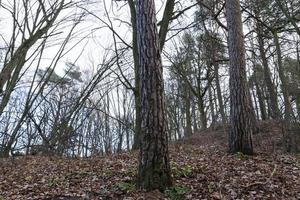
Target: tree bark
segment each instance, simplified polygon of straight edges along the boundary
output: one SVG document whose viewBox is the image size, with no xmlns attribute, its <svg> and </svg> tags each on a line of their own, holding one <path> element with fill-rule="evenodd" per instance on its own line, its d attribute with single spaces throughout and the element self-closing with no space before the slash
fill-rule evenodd
<svg viewBox="0 0 300 200">
<path fill-rule="evenodd" d="M 137 28 L 135 2 L 132 0 L 128 0 L 130 10 L 131 14 L 132 29 L 133 33 L 132 37 L 133 49 L 134 64 L 135 76 L 135 86 L 134 90 L 135 104 L 135 116 L 136 114 L 135 123 L 135 131 L 133 144 L 132 149 L 136 150 L 137 149 L 138 149 L 140 144 L 141 124 L 141 107 L 140 86 L 140 79 L 138 57 L 139 57 L 138 53 L 137 40 Z M 162 50 L 165 43 L 166 38 L 168 30 L 168 27 L 172 17 L 174 8 L 175 6 L 175 0 L 168 0 L 165 8 L 159 32 L 159 36 L 160 50 Z"/>
<path fill-rule="evenodd" d="M 239 0 L 226 0 L 226 16 L 228 28 L 228 43 L 229 49 L 230 71 L 230 114 L 230 121 L 229 144 L 229 152 L 234 153 L 241 152 L 245 154 L 253 154 L 253 150 L 252 139 L 253 130 L 252 107 L 250 104 L 250 96 L 246 78 L 245 49 L 243 37 L 242 22 L 241 15 L 240 4 Z"/>
<path fill-rule="evenodd" d="M 157 189 L 163 191 L 172 184 L 171 179 L 169 158 L 168 151 L 168 141 L 167 137 L 164 104 L 164 98 L 163 73 L 159 40 L 156 22 L 156 16 L 154 0 L 138 0 L 136 5 L 138 50 L 140 70 L 140 83 L 141 105 L 141 140 L 139 164 L 137 186 L 146 190 L 153 190 Z"/>
</svg>

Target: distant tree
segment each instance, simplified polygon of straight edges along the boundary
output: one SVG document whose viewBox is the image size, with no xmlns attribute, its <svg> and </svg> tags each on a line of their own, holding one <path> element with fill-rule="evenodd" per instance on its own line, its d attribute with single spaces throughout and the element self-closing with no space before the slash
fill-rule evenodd
<svg viewBox="0 0 300 200">
<path fill-rule="evenodd" d="M 228 30 L 228 43 L 229 49 L 230 71 L 229 70 L 230 78 L 230 121 L 229 144 L 229 151 L 232 153 L 241 152 L 245 154 L 253 154 L 252 136 L 253 132 L 252 108 L 249 94 L 249 90 L 247 85 L 246 74 L 245 49 L 243 37 L 242 19 L 241 15 L 240 4 L 239 0 L 226 0 L 226 9 L 227 15 L 226 15 Z"/>
<path fill-rule="evenodd" d="M 13 92 L 22 74 L 22 70 L 29 57 L 34 55 L 30 51 L 32 47 L 37 44 L 40 39 L 46 40 L 49 36 L 47 36 L 56 22 L 58 17 L 62 10 L 67 8 L 69 3 L 62 1 L 50 1 L 47 3 L 43 1 L 33 1 L 29 0 L 27 1 L 15 1 L 10 5 L 2 5 L 4 9 L 12 15 L 12 24 L 13 30 L 9 44 L 5 48 L 7 50 L 2 69 L 0 72 L 0 94 L 2 97 L 0 101 L 0 116 L 1 116 L 10 99 Z M 24 8 L 24 12 L 18 11 L 20 7 Z M 32 52 L 38 51 L 37 49 Z"/>
<path fill-rule="evenodd" d="M 171 185 L 171 179 L 167 137 L 164 104 L 163 72 L 161 59 L 159 39 L 156 22 L 156 16 L 154 0 L 138 0 L 136 9 L 137 31 L 138 50 L 140 70 L 140 83 L 141 105 L 141 138 L 138 177 L 137 183 L 139 187 L 148 190 L 158 189 L 162 191 L 167 187 Z"/>
</svg>

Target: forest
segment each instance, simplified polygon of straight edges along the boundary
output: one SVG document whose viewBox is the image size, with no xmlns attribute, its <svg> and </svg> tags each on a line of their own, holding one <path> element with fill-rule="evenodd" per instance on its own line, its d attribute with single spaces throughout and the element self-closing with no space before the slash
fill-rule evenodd
<svg viewBox="0 0 300 200">
<path fill-rule="evenodd" d="M 300 0 L 191 0 L 187 1 L 173 0 L 0 0 L 0 200 L 42 199 L 47 200 L 78 200 L 117 199 L 130 200 L 239 199 L 274 199 L 292 200 L 300 199 Z"/>
</svg>

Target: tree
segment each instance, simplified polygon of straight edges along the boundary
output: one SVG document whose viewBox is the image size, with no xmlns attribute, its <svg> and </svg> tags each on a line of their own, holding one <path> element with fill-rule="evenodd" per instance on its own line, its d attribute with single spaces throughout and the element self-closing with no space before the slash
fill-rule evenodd
<svg viewBox="0 0 300 200">
<path fill-rule="evenodd" d="M 138 186 L 143 189 L 150 190 L 158 189 L 162 191 L 167 187 L 171 185 L 170 164 L 169 165 L 168 147 L 165 118 L 163 88 L 163 75 L 161 57 L 159 39 L 156 22 L 156 16 L 154 0 L 138 0 L 136 9 L 137 31 L 138 50 L 140 70 L 139 72 L 140 76 L 141 111 L 141 139 L 139 164 L 138 175 Z"/>
<path fill-rule="evenodd" d="M 137 149 L 139 148 L 139 144 L 141 128 L 141 97 L 139 91 L 140 93 L 140 79 L 138 58 L 137 35 L 136 12 L 136 10 L 134 4 L 135 4 L 133 0 L 128 0 L 131 15 L 132 31 L 132 46 L 135 76 L 135 86 L 133 89 L 133 91 L 135 99 L 135 127 L 134 142 L 132 147 L 133 149 Z M 170 22 L 176 18 L 172 19 L 173 12 L 175 5 L 175 0 L 167 0 L 160 26 L 159 35 L 160 50 L 162 50 L 165 43 L 169 25 Z"/>
<path fill-rule="evenodd" d="M 246 74 L 245 49 L 243 37 L 242 20 L 241 15 L 240 4 L 239 0 L 227 0 L 226 5 L 228 33 L 229 58 L 230 64 L 230 81 L 229 85 L 230 89 L 230 121 L 229 144 L 229 151 L 232 153 L 241 152 L 245 154 L 253 154 L 252 137 L 253 130 L 252 121 L 252 108 L 249 94 L 249 90 L 247 85 Z"/>
<path fill-rule="evenodd" d="M 41 39 L 46 40 L 51 29 L 53 26 L 62 10 L 67 8 L 71 4 L 64 1 L 57 2 L 59 1 L 49 2 L 48 7 L 46 2 L 40 1 L 36 2 L 30 1 L 23 1 L 23 3 L 14 1 L 11 8 L 8 6 L 4 5 L 4 9 L 12 14 L 13 24 L 13 33 L 11 37 L 11 41 L 7 49 L 6 56 L 4 61 L 3 66 L 0 72 L 0 94 L 3 96 L 0 102 L 0 117 L 3 113 L 3 112 L 9 101 L 14 89 L 22 74 L 22 69 L 27 61 L 29 57 L 33 56 L 34 53 L 30 55 L 30 49 Z M 25 15 L 23 17 L 21 13 L 17 12 L 19 6 L 23 6 Z M 30 11 L 34 10 L 34 4 L 37 4 L 37 9 L 35 13 Z M 18 42 L 20 44 L 18 47 Z M 21 41 L 18 39 L 21 38 Z M 34 50 L 34 52 L 38 50 Z"/>
</svg>

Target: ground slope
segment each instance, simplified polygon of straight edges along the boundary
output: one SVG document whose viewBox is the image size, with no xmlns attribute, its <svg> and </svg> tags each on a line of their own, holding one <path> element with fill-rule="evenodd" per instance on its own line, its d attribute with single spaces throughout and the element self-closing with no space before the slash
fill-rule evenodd
<svg viewBox="0 0 300 200">
<path fill-rule="evenodd" d="M 226 129 L 212 130 L 195 134 L 191 139 L 178 143 L 170 145 L 172 172 L 174 180 L 174 187 L 163 193 L 157 191 L 146 193 L 136 189 L 133 182 L 137 165 L 136 152 L 100 157 L 81 159 L 75 159 L 54 157 L 36 157 L 30 156 L 6 159 L 0 160 L 0 199 L 70 199 L 74 200 L 85 199 L 169 199 L 249 199 L 300 199 L 300 156 L 282 153 L 280 142 L 280 129 L 267 123 L 261 126 L 262 133 L 255 136 L 256 155 L 249 157 L 241 154 L 231 155 L 226 153 Z"/>
</svg>

